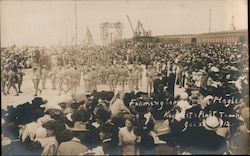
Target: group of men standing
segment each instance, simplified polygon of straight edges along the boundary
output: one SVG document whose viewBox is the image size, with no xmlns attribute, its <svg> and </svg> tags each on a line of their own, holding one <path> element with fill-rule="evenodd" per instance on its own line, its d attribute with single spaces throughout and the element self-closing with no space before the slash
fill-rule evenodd
<svg viewBox="0 0 250 156">
<path fill-rule="evenodd" d="M 115 91 L 119 86 L 124 91 L 126 86 L 129 92 L 140 90 L 143 85 L 143 76 L 145 72 L 146 80 L 147 91 L 150 95 L 154 91 L 156 87 L 154 82 L 160 75 L 163 70 L 167 70 L 169 64 L 162 64 L 166 66 L 162 66 L 161 64 L 153 64 L 146 67 L 139 62 L 138 64 L 131 64 L 129 65 L 124 62 L 115 63 L 108 65 L 84 65 L 74 66 L 70 64 L 65 66 L 54 66 L 50 68 L 45 65 L 33 64 L 33 74 L 32 79 L 34 86 L 35 92 L 34 96 L 38 96 L 36 95 L 47 89 L 48 79 L 51 82 L 52 90 L 58 90 L 58 97 L 64 92 L 65 94 L 70 91 L 72 95 L 76 94 L 78 88 L 82 87 L 81 89 L 86 92 L 91 92 L 95 90 L 97 91 L 97 85 L 107 85 L 110 91 Z M 21 67 L 13 67 L 7 64 L 2 72 L 2 90 L 4 95 L 8 94 L 11 87 L 15 89 L 17 97 L 21 92 L 22 94 L 21 87 L 24 73 L 21 69 Z M 38 87 L 41 81 L 41 88 Z M 83 81 L 83 86 L 81 85 L 81 81 Z"/>
<path fill-rule="evenodd" d="M 26 74 L 22 71 L 22 67 L 17 65 L 15 62 L 12 64 L 6 64 L 1 72 L 1 90 L 5 96 L 6 95 L 9 94 L 10 89 L 13 88 L 14 88 L 15 92 L 16 92 L 15 96 L 19 96 L 19 93 L 24 93 L 21 90 L 22 83 L 23 81 L 23 76 Z"/>
<path fill-rule="evenodd" d="M 83 85 L 82 89 L 86 92 L 91 92 L 95 90 L 97 91 L 97 85 L 107 85 L 110 91 L 115 91 L 119 85 L 124 92 L 125 86 L 128 86 L 129 92 L 139 90 L 139 87 L 142 86 L 142 81 L 143 77 L 144 67 L 141 63 L 137 64 L 128 65 L 124 63 L 120 64 L 113 64 L 104 66 L 98 65 L 91 65 L 75 66 L 69 65 L 63 66 L 53 67 L 49 70 L 44 64 L 41 69 L 38 65 L 33 67 L 33 80 L 35 91 L 35 96 L 37 96 L 38 91 L 41 92 L 46 89 L 46 85 L 49 78 L 51 81 L 52 90 L 58 89 L 58 95 L 60 96 L 62 92 L 66 93 L 70 91 L 72 95 L 76 94 L 77 89 L 81 86 L 83 80 Z M 39 88 L 40 79 L 42 84 L 42 89 Z M 154 77 L 151 76 L 152 82 Z"/>
<path fill-rule="evenodd" d="M 134 64 L 130 66 L 129 66 L 124 63 L 120 63 L 122 64 L 113 64 L 109 66 L 108 65 L 106 69 L 101 69 L 99 77 L 101 78 L 99 81 L 100 84 L 105 84 L 109 85 L 110 92 L 111 91 L 113 91 L 120 85 L 123 91 L 124 91 L 126 85 L 128 85 L 129 90 L 131 91 L 138 90 L 139 88 L 139 83 L 142 87 L 142 76 L 144 69 L 142 65 L 140 64 Z"/>
<path fill-rule="evenodd" d="M 72 67 L 69 65 L 65 67 L 60 66 L 58 67 L 52 67 L 52 69 L 48 69 L 46 65 L 44 65 L 41 69 L 38 64 L 33 67 L 33 74 L 32 79 L 34 86 L 35 92 L 34 96 L 37 96 L 38 90 L 41 94 L 42 91 L 47 89 L 46 85 L 48 81 L 46 80 L 50 79 L 51 81 L 52 90 L 56 90 L 57 87 L 58 89 L 58 95 L 60 95 L 63 90 L 66 94 L 69 90 L 73 94 L 77 93 L 76 92 L 76 88 L 80 85 L 80 71 L 76 68 L 78 67 Z M 42 84 L 42 89 L 39 88 L 40 80 Z M 64 83 L 66 86 L 66 88 L 64 88 Z"/>
</svg>

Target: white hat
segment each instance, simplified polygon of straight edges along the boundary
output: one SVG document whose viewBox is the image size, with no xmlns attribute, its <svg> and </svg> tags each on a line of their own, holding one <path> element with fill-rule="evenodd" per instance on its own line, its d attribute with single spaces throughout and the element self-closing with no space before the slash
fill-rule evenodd
<svg viewBox="0 0 250 156">
<path fill-rule="evenodd" d="M 217 67 L 213 66 L 213 68 L 212 66 L 210 70 L 214 72 L 219 72 L 219 69 Z"/>
<path fill-rule="evenodd" d="M 216 130 L 222 126 L 223 124 L 223 120 L 215 116 L 208 116 L 207 118 L 202 121 L 203 126 L 208 130 Z"/>
<path fill-rule="evenodd" d="M 206 101 L 213 100 L 215 98 L 211 95 L 207 95 L 204 99 Z"/>
<path fill-rule="evenodd" d="M 37 119 L 37 123 L 41 125 L 44 123 L 48 122 L 48 121 L 52 120 L 51 116 L 47 114 L 44 115 L 44 116 Z"/>
<path fill-rule="evenodd" d="M 231 79 L 229 78 L 231 77 L 229 73 L 227 76 L 226 74 L 226 79 Z"/>
</svg>

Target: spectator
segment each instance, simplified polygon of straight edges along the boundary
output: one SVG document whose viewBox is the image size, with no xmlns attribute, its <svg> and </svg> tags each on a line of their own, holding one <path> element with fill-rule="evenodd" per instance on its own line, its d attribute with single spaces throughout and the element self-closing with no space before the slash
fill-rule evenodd
<svg viewBox="0 0 250 156">
<path fill-rule="evenodd" d="M 75 123 L 73 128 L 69 128 L 69 130 L 73 132 L 73 137 L 70 141 L 62 142 L 59 146 L 57 153 L 57 155 L 78 155 L 82 153 L 84 153 L 88 151 L 88 149 L 85 145 L 81 144 L 80 138 L 81 140 L 81 134 L 84 132 L 89 131 L 86 129 L 86 125 L 79 121 L 75 122 Z"/>
<path fill-rule="evenodd" d="M 105 125 L 100 127 L 100 138 L 102 141 L 102 145 L 104 153 L 104 154 L 111 155 L 118 155 L 119 153 L 119 148 L 117 143 L 114 139 L 113 141 L 114 136 L 116 133 L 116 129 L 115 129 L 116 127 L 112 124 L 105 124 Z"/>
<path fill-rule="evenodd" d="M 39 142 L 43 148 L 43 151 L 41 155 L 55 155 L 58 149 L 58 143 L 55 137 L 55 132 L 57 127 L 55 125 L 55 121 L 53 120 L 51 120 L 47 122 L 42 125 L 45 129 L 46 127 L 47 132 L 47 136 L 44 138 L 36 138 L 35 141 Z"/>
<path fill-rule="evenodd" d="M 125 116 L 125 124 L 126 126 L 120 129 L 119 132 L 119 144 L 121 147 L 121 154 L 124 155 L 134 155 L 138 154 L 137 145 L 138 138 L 134 133 L 134 126 L 135 122 L 133 118 L 134 117 L 127 115 L 129 116 Z"/>
</svg>

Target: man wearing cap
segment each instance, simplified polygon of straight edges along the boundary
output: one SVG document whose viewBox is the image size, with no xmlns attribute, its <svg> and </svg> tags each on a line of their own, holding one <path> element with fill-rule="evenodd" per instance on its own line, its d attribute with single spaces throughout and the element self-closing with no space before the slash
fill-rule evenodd
<svg viewBox="0 0 250 156">
<path fill-rule="evenodd" d="M 91 86 L 91 91 L 95 91 L 93 90 L 97 91 L 98 76 L 100 74 L 96 71 L 96 67 L 93 67 L 91 73 L 91 81 L 90 79 Z"/>
<path fill-rule="evenodd" d="M 105 76 L 105 66 L 101 65 L 99 68 L 100 76 L 100 82 L 99 80 L 100 84 L 105 84 L 106 83 Z"/>
<path fill-rule="evenodd" d="M 135 65 L 134 68 L 132 75 L 133 76 L 134 86 L 137 91 L 139 88 L 139 81 L 140 71 L 139 70 Z"/>
<path fill-rule="evenodd" d="M 17 70 L 17 74 L 18 78 L 17 76 L 18 83 L 17 81 L 18 87 L 18 89 L 19 93 L 23 93 L 21 90 L 22 83 L 23 81 L 23 76 L 26 74 L 22 71 L 22 67 L 19 66 Z"/>
<path fill-rule="evenodd" d="M 130 92 L 134 91 L 134 79 L 133 81 L 134 77 L 132 72 L 134 71 L 130 68 L 128 70 L 128 76 L 127 81 L 128 87 Z"/>
<path fill-rule="evenodd" d="M 76 90 L 78 85 L 79 79 L 79 73 L 77 69 L 77 67 L 74 67 L 73 71 L 72 69 L 71 78 L 71 88 L 70 86 L 72 95 L 75 95 L 76 94 Z"/>
<path fill-rule="evenodd" d="M 169 68 L 167 80 L 167 90 L 169 94 L 173 97 L 174 97 L 174 93 L 175 85 L 176 74 L 173 72 L 172 68 Z"/>
<path fill-rule="evenodd" d="M 2 91 L 4 95 L 6 95 L 5 88 L 6 84 L 7 86 L 8 74 L 8 69 L 9 71 L 8 66 L 5 66 L 3 70 L 1 72 L 1 91 Z"/>
<path fill-rule="evenodd" d="M 122 66 L 120 67 L 118 72 L 119 78 L 120 83 L 122 87 L 123 92 L 124 91 L 125 83 L 126 83 L 126 79 L 128 75 L 128 72 L 124 65 L 120 65 Z"/>
<path fill-rule="evenodd" d="M 201 92 L 206 92 L 207 94 L 207 82 L 209 78 L 209 72 L 207 73 L 203 73 L 201 80 L 201 84 L 200 85 Z"/>
<path fill-rule="evenodd" d="M 184 70 L 183 72 L 184 69 L 183 66 L 179 63 L 178 67 L 177 65 L 176 76 L 176 84 L 179 85 L 180 88 L 182 84 L 181 85 L 182 81 L 183 75 Z"/>
<path fill-rule="evenodd" d="M 45 66 L 44 64 L 41 72 L 42 76 L 41 74 L 42 84 L 42 89 L 46 89 L 46 80 L 48 76 L 48 72 L 46 68 L 46 64 Z"/>
<path fill-rule="evenodd" d="M 82 153 L 84 153 L 88 151 L 88 148 L 84 145 L 82 144 L 80 139 L 82 134 L 83 133 L 89 131 L 86 129 L 86 125 L 80 121 L 76 121 L 73 128 L 68 128 L 69 130 L 73 132 L 73 139 L 69 141 L 65 142 L 62 142 L 59 146 L 57 153 L 57 155 L 78 155 Z"/>
<path fill-rule="evenodd" d="M 66 84 L 66 91 L 69 91 L 71 86 L 70 85 L 71 80 L 70 82 L 71 76 L 71 66 L 69 63 L 66 67 L 64 74 L 64 76 Z"/>
<path fill-rule="evenodd" d="M 139 83 L 141 87 L 142 85 L 142 80 L 143 72 L 144 70 L 142 64 L 141 66 L 141 62 L 140 61 L 137 67 L 137 68 L 139 72 Z"/>
<path fill-rule="evenodd" d="M 108 82 L 110 89 L 110 91 L 114 91 L 115 87 L 114 84 L 115 86 L 115 70 L 114 65 L 112 65 L 108 68 L 108 72 L 109 76 L 108 78 L 109 84 Z"/>
<path fill-rule="evenodd" d="M 40 89 L 39 88 L 39 84 L 41 76 L 40 69 L 39 71 L 38 66 L 34 66 L 33 69 L 33 74 L 32 78 L 35 90 L 35 92 L 34 96 L 37 96 L 37 92 L 38 90 L 41 94 L 42 90 Z"/>
<path fill-rule="evenodd" d="M 59 91 L 58 96 L 62 95 L 61 94 L 62 89 L 65 93 L 66 91 L 63 87 L 64 82 L 65 84 L 64 79 L 64 71 L 62 67 L 60 65 L 59 69 L 57 77 L 58 77 L 58 89 Z"/>
<path fill-rule="evenodd" d="M 51 73 L 50 74 L 51 80 L 52 90 L 55 90 L 56 88 L 56 84 L 57 72 L 57 68 L 56 67 L 52 67 Z"/>
<path fill-rule="evenodd" d="M 9 91 L 12 86 L 15 90 L 16 92 L 16 93 L 15 97 L 16 96 L 20 95 L 19 94 L 16 84 L 18 83 L 18 79 L 17 78 L 16 73 L 11 70 L 8 70 L 8 85 L 6 86 L 8 86 L 7 90 L 7 94 L 9 94 Z"/>
<path fill-rule="evenodd" d="M 116 64 L 114 64 L 114 70 L 115 68 L 114 73 L 114 88 L 117 88 L 117 86 L 119 82 L 119 77 L 120 73 L 119 75 L 120 65 Z"/>
<path fill-rule="evenodd" d="M 162 74 L 158 73 L 155 78 L 153 82 L 153 90 L 156 95 L 158 93 L 158 89 L 161 84 L 162 84 L 161 75 Z"/>
<path fill-rule="evenodd" d="M 151 65 L 149 65 L 147 71 L 146 75 L 147 79 L 147 90 L 148 94 L 151 94 L 152 90 L 154 77 L 156 72 L 155 68 Z"/>
<path fill-rule="evenodd" d="M 111 112 L 108 106 L 100 104 L 98 104 L 96 108 L 95 107 L 94 112 L 96 119 L 97 124 L 99 124 L 99 126 L 102 126 L 110 122 Z"/>
<path fill-rule="evenodd" d="M 85 92 L 90 92 L 91 90 L 91 82 L 90 84 L 91 80 L 91 68 L 90 67 L 86 67 L 86 69 L 83 77 L 84 83 Z"/>
</svg>

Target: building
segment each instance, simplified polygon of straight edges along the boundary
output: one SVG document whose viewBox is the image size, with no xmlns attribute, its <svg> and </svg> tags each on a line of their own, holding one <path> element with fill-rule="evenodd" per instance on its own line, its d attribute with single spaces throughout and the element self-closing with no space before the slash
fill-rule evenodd
<svg viewBox="0 0 250 156">
<path fill-rule="evenodd" d="M 196 38 L 197 43 L 228 43 L 241 42 L 243 43 L 248 42 L 248 31 L 246 30 L 236 30 L 234 31 L 225 31 L 215 32 L 200 34 L 197 35 Z"/>
<path fill-rule="evenodd" d="M 172 35 L 156 36 L 159 38 L 169 43 L 228 43 L 241 42 L 243 43 L 248 42 L 248 30 L 244 29 L 244 30 L 225 31 L 213 32 L 209 33 L 195 34 L 188 34 Z"/>
</svg>

